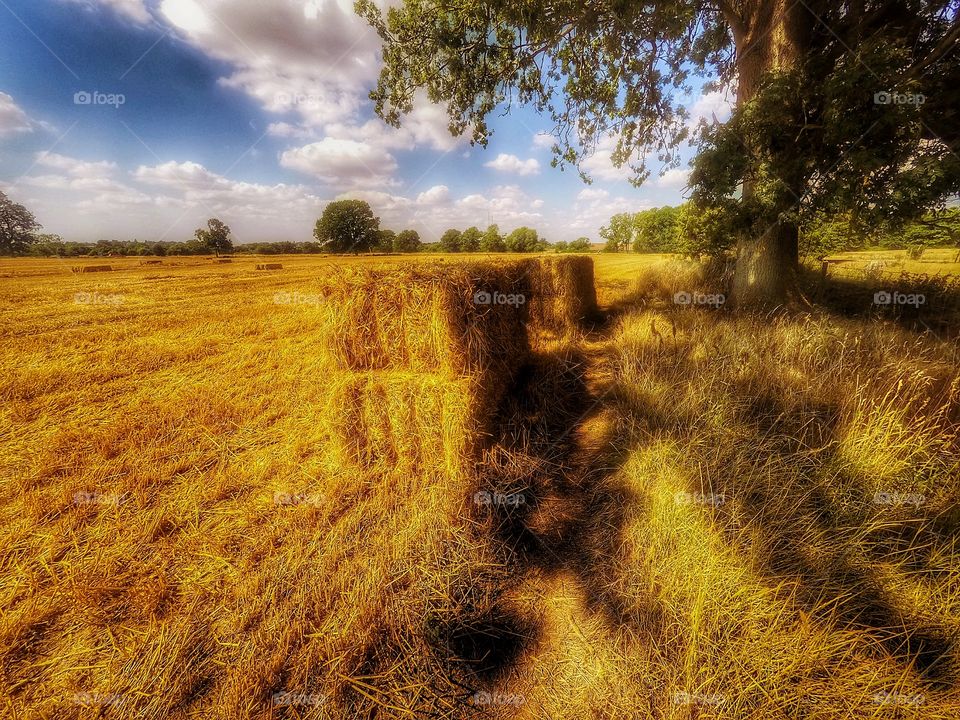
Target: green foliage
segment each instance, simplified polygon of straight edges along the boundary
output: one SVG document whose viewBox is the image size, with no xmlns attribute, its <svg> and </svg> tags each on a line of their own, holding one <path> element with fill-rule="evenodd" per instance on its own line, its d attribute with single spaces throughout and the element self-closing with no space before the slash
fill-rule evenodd
<svg viewBox="0 0 960 720">
<path fill-rule="evenodd" d="M 568 251 L 577 253 L 588 252 L 591 250 L 591 243 L 588 237 L 580 237 L 570 243 L 568 247 Z"/>
<path fill-rule="evenodd" d="M 380 252 L 393 252 L 396 238 L 396 234 L 393 230 L 387 229 L 380 229 L 378 233 L 378 240 L 375 249 Z"/>
<path fill-rule="evenodd" d="M 316 224 L 314 235 L 324 252 L 341 253 L 367 251 L 375 247 L 380 239 L 379 228 L 379 219 L 374 214 L 368 203 L 361 200 L 340 200 L 328 204 Z"/>
<path fill-rule="evenodd" d="M 461 240 L 462 232 L 456 229 L 448 229 L 441 237 L 439 243 L 439 248 L 441 252 L 454 253 L 461 251 Z"/>
<path fill-rule="evenodd" d="M 419 234 L 414 230 L 405 230 L 397 234 L 393 244 L 393 251 L 400 253 L 414 253 L 420 251 L 422 245 Z"/>
<path fill-rule="evenodd" d="M 536 230 L 528 227 L 519 227 L 510 233 L 507 237 L 505 241 L 506 250 L 510 252 L 525 253 L 538 251 L 541 247 L 541 243 Z"/>
<path fill-rule="evenodd" d="M 561 253 L 568 252 L 569 248 L 569 244 L 565 241 L 561 241 L 553 244 L 553 248 L 555 252 Z"/>
<path fill-rule="evenodd" d="M 493 253 L 506 251 L 505 243 L 497 225 L 492 223 L 484 233 L 480 241 L 480 250 L 483 252 Z"/>
<path fill-rule="evenodd" d="M 677 247 L 678 223 L 680 209 L 676 207 L 665 206 L 640 212 L 635 214 L 633 220 L 634 233 L 632 246 L 633 252 L 646 253 L 660 253 L 675 252 Z"/>
<path fill-rule="evenodd" d="M 227 225 L 217 218 L 212 218 L 208 220 L 207 229 L 198 229 L 195 233 L 195 238 L 198 243 L 208 251 L 213 251 L 218 257 L 221 251 L 227 252 L 233 250 L 233 244 L 230 237 L 231 231 Z"/>
<path fill-rule="evenodd" d="M 470 227 L 462 233 L 460 241 L 461 251 L 466 252 L 477 252 L 480 248 L 483 233 L 476 227 Z"/>
<path fill-rule="evenodd" d="M 7 255 L 21 254 L 27 250 L 35 241 L 34 233 L 41 227 L 32 213 L 23 206 L 11 200 L 0 190 L 0 254 Z"/>
<path fill-rule="evenodd" d="M 606 242 L 603 252 L 619 252 L 626 251 L 630 246 L 633 236 L 633 215 L 630 213 L 620 213 L 612 217 L 609 225 L 601 228 L 600 235 Z"/>
</svg>

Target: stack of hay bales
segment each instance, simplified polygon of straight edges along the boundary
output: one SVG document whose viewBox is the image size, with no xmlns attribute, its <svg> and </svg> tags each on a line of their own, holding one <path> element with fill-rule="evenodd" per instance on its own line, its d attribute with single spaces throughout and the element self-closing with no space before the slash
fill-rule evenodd
<svg viewBox="0 0 960 720">
<path fill-rule="evenodd" d="M 469 471 L 492 427 L 494 416 L 501 397 L 531 352 L 526 327 L 528 314 L 525 305 L 477 304 L 477 295 L 484 292 L 512 296 L 528 291 L 529 283 L 526 267 L 516 263 L 500 267 L 488 264 L 467 263 L 452 265 L 412 265 L 385 270 L 342 269 L 325 284 L 318 328 L 330 377 L 325 416 L 336 457 L 369 468 L 400 468 L 412 472 L 437 469 L 447 475 L 460 475 Z"/>
<path fill-rule="evenodd" d="M 502 397 L 531 356 L 531 345 L 545 332 L 567 335 L 596 309 L 592 259 L 574 257 L 497 263 L 413 264 L 384 269 L 342 268 L 324 282 L 317 326 L 327 378 L 323 416 L 331 465 L 348 465 L 415 478 L 433 472 L 452 479 L 469 477 L 493 434 Z"/>
<path fill-rule="evenodd" d="M 83 273 L 104 272 L 108 272 L 112 271 L 112 265 L 85 265 L 83 266 L 75 266 L 71 268 L 71 273 Z"/>
<path fill-rule="evenodd" d="M 580 256 L 541 258 L 530 262 L 531 297 L 530 306 L 530 322 L 537 331 L 545 331 L 561 336 L 566 336 L 574 332 L 597 313 L 597 303 L 594 279 L 594 267 L 592 258 Z"/>
</svg>

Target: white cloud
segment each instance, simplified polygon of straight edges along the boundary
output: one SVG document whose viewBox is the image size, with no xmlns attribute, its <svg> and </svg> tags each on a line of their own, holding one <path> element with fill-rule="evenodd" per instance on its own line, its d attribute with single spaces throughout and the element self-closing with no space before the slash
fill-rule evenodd
<svg viewBox="0 0 960 720">
<path fill-rule="evenodd" d="M 711 122 L 715 119 L 722 123 L 729 119 L 735 104 L 735 90 L 718 90 L 702 94 L 689 109 L 690 117 L 688 123 L 689 127 L 696 127 L 702 119 Z"/>
<path fill-rule="evenodd" d="M 117 169 L 117 165 L 112 162 L 105 161 L 89 162 L 50 152 L 39 152 L 36 157 L 36 165 L 58 170 L 70 177 L 85 178 L 101 178 L 111 176 Z"/>
<path fill-rule="evenodd" d="M 505 153 L 501 153 L 493 160 L 485 163 L 485 167 L 491 168 L 499 172 L 511 173 L 523 176 L 539 174 L 540 170 L 540 163 L 535 159 L 522 160 L 515 155 Z"/>
<path fill-rule="evenodd" d="M 432 187 L 428 190 L 419 194 L 416 201 L 418 205 L 422 205 L 433 206 L 446 203 L 450 197 L 450 189 L 445 185 L 437 185 Z"/>
<path fill-rule="evenodd" d="M 341 186 L 372 187 L 395 184 L 391 177 L 398 165 L 391 154 L 381 148 L 352 140 L 327 137 L 322 140 L 302 147 L 289 149 L 282 153 L 280 160 L 282 166 L 317 178 L 324 182 Z"/>
<path fill-rule="evenodd" d="M 536 149 L 550 149 L 557 142 L 557 138 L 550 133 L 542 131 L 543 132 L 536 133 L 533 137 L 533 147 Z"/>
<path fill-rule="evenodd" d="M 609 196 L 609 192 L 603 189 L 593 188 L 586 188 L 577 195 L 577 200 L 588 201 L 599 200 Z"/>
<path fill-rule="evenodd" d="M 626 164 L 619 168 L 615 166 L 612 160 L 612 154 L 616 148 L 617 138 L 612 135 L 606 135 L 599 140 L 593 154 L 581 162 L 581 170 L 593 179 L 611 182 L 629 180 L 634 174 L 630 167 Z"/>
<path fill-rule="evenodd" d="M 31 121 L 25 112 L 18 106 L 10 95 L 0 91 L 0 137 L 12 135 L 17 133 L 32 132 L 33 128 Z"/>
<path fill-rule="evenodd" d="M 671 168 L 658 177 L 655 183 L 659 188 L 682 189 L 686 187 L 691 169 L 677 168 Z"/>
</svg>

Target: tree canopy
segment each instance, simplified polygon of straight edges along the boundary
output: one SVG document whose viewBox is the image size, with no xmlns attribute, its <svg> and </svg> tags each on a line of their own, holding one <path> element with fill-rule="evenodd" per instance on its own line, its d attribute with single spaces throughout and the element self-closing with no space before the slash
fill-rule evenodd
<svg viewBox="0 0 960 720">
<path fill-rule="evenodd" d="M 24 253 L 35 240 L 34 233 L 41 228 L 33 214 L 22 205 L 14 202 L 0 190 L 0 254 L 9 255 Z"/>
<path fill-rule="evenodd" d="M 346 199 L 329 203 L 316 223 L 314 235 L 324 252 L 339 253 L 368 251 L 376 247 L 381 238 L 379 230 L 379 218 L 374 215 L 367 201 Z"/>
<path fill-rule="evenodd" d="M 195 231 L 195 239 L 206 249 L 214 252 L 218 257 L 221 251 L 226 252 L 233 250 L 233 244 L 230 237 L 231 231 L 227 225 L 217 218 L 212 218 L 208 220 L 207 229 L 201 228 Z"/>
</svg>

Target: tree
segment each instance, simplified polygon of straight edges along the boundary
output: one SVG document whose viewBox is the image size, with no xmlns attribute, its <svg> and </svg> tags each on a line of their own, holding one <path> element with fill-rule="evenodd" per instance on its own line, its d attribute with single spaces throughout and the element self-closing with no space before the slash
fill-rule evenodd
<svg viewBox="0 0 960 720">
<path fill-rule="evenodd" d="M 483 235 L 477 227 L 471 227 L 462 232 L 460 243 L 462 252 L 477 252 L 480 248 L 481 240 Z"/>
<path fill-rule="evenodd" d="M 382 229 L 379 231 L 378 240 L 375 249 L 380 252 L 392 252 L 395 244 L 396 234 L 393 230 L 386 229 Z"/>
<path fill-rule="evenodd" d="M 619 252 L 628 250 L 633 239 L 633 215 L 630 213 L 620 213 L 612 217 L 609 226 L 605 226 L 601 228 L 600 233 L 601 237 L 606 241 L 604 252 Z"/>
<path fill-rule="evenodd" d="M 736 88 L 735 110 L 727 123 L 702 123 L 696 131 L 699 150 L 689 181 L 698 208 L 720 207 L 738 232 L 734 296 L 741 305 L 777 304 L 794 293 L 798 260 L 798 229 L 805 214 L 825 210 L 896 220 L 916 217 L 960 191 L 960 127 L 954 112 L 960 101 L 960 66 L 952 52 L 960 35 L 960 19 L 955 0 L 860 0 L 851 3 L 826 0 L 666 0 L 654 3 L 613 2 L 594 5 L 548 2 L 496 3 L 468 0 L 453 5 L 439 0 L 408 0 L 382 14 L 374 0 L 359 0 L 356 7 L 383 39 L 383 66 L 373 98 L 378 115 L 397 127 L 421 87 L 434 102 L 446 102 L 451 130 L 485 146 L 490 136 L 487 117 L 513 97 L 550 113 L 555 125 L 554 165 L 577 164 L 609 137 L 615 140 L 614 162 L 630 165 L 637 185 L 648 179 L 647 157 L 660 159 L 669 167 L 680 162 L 679 150 L 690 135 L 686 109 L 679 103 L 693 74 L 713 78 L 706 90 Z"/>
<path fill-rule="evenodd" d="M 0 254 L 13 255 L 25 252 L 35 241 L 34 233 L 42 227 L 36 220 L 33 214 L 23 206 L 11 200 L 0 190 Z"/>
<path fill-rule="evenodd" d="M 448 229 L 440 238 L 439 245 L 441 252 L 452 253 L 461 252 L 461 237 L 462 233 L 458 230 L 454 229 Z"/>
<path fill-rule="evenodd" d="M 510 233 L 505 240 L 506 249 L 511 252 L 517 252 L 521 253 L 530 252 L 537 252 L 539 245 L 539 239 L 536 230 L 526 227 L 519 227 Z"/>
<path fill-rule="evenodd" d="M 679 208 L 668 206 L 660 208 L 655 208 L 637 213 L 633 217 L 633 237 L 632 248 L 635 252 L 646 253 L 666 253 L 677 252 L 677 219 L 679 212 Z"/>
<path fill-rule="evenodd" d="M 218 258 L 221 251 L 230 251 L 234 248 L 230 237 L 231 231 L 229 227 L 217 218 L 212 218 L 208 220 L 207 229 L 198 229 L 195 233 L 196 241 L 208 251 L 214 251 Z"/>
<path fill-rule="evenodd" d="M 167 255 L 167 250 L 166 246 L 162 243 L 159 242 L 154 244 L 151 248 L 151 254 L 155 256 L 162 257 Z"/>
<path fill-rule="evenodd" d="M 589 238 L 585 237 L 580 237 L 573 241 L 569 245 L 569 251 L 579 253 L 591 251 L 591 244 Z"/>
<path fill-rule="evenodd" d="M 496 224 L 492 224 L 487 228 L 482 237 L 480 243 L 480 251 L 489 253 L 504 252 L 506 248 L 503 237 L 502 237 Z"/>
<path fill-rule="evenodd" d="M 565 241 L 560 241 L 555 243 L 553 247 L 556 253 L 563 253 L 567 252 L 569 248 L 569 244 Z"/>
<path fill-rule="evenodd" d="M 420 250 L 422 245 L 419 234 L 414 230 L 404 230 L 399 233 L 394 240 L 393 251 L 400 253 L 414 253 Z"/>
<path fill-rule="evenodd" d="M 359 252 L 368 251 L 375 247 L 380 238 L 379 231 L 379 218 L 375 216 L 368 203 L 364 201 L 347 199 L 331 202 L 325 208 L 321 217 L 317 220 L 313 235 L 321 246 L 324 252 L 336 253 Z"/>
</svg>

